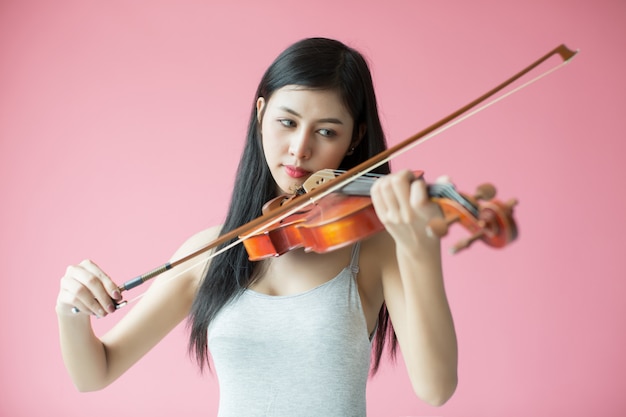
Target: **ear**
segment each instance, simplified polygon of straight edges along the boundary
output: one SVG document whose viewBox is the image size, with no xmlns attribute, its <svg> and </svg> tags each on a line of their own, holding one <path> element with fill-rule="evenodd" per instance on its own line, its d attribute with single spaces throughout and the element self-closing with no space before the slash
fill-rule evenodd
<svg viewBox="0 0 626 417">
<path fill-rule="evenodd" d="M 260 126 L 261 123 L 266 103 L 264 97 L 260 97 L 257 99 L 256 106 L 257 120 Z"/>
<path fill-rule="evenodd" d="M 353 140 L 350 145 L 350 147 L 346 155 L 351 155 L 353 154 L 355 149 L 359 144 L 363 138 L 366 132 L 367 128 L 365 124 L 361 124 L 360 126 L 359 124 L 358 132 L 356 136 Z"/>
</svg>

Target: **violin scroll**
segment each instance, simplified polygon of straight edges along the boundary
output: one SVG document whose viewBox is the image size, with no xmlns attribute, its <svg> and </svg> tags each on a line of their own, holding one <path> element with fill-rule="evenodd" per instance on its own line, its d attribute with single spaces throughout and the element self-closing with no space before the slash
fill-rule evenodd
<svg viewBox="0 0 626 417">
<path fill-rule="evenodd" d="M 442 209 L 444 217 L 432 220 L 428 225 L 429 233 L 441 237 L 446 235 L 450 226 L 455 223 L 459 223 L 471 233 L 469 237 L 457 242 L 449 251 L 454 254 L 469 247 L 476 241 L 481 240 L 490 246 L 498 248 L 505 246 L 517 238 L 518 234 L 517 226 L 513 216 L 513 210 L 518 201 L 514 198 L 504 203 L 495 199 L 496 191 L 495 187 L 489 183 L 478 186 L 472 198 L 451 188 L 444 191 L 438 190 L 429 190 L 433 199 Z M 447 187 L 453 187 L 449 183 Z"/>
</svg>

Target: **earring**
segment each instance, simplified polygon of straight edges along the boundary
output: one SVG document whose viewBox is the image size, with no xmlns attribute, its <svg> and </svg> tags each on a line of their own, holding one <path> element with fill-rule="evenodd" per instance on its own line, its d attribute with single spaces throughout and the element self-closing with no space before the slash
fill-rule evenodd
<svg viewBox="0 0 626 417">
<path fill-rule="evenodd" d="M 355 147 L 351 147 L 347 153 L 346 152 L 346 156 L 347 154 L 348 156 L 353 154 L 355 149 Z"/>
</svg>

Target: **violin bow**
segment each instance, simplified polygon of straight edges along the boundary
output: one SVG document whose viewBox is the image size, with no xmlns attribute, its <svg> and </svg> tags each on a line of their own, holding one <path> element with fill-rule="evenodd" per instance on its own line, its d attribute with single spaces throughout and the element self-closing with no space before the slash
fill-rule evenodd
<svg viewBox="0 0 626 417">
<path fill-rule="evenodd" d="M 332 181 L 325 183 L 306 193 L 306 198 L 299 198 L 293 199 L 245 224 L 221 235 L 217 239 L 187 255 L 158 267 L 126 282 L 118 287 L 120 292 L 129 290 L 149 280 L 206 252 L 230 241 L 231 243 L 212 253 L 209 259 L 237 245 L 247 238 L 261 232 L 268 227 L 277 223 L 308 205 L 314 203 L 325 196 L 340 189 L 350 182 L 380 166 L 397 156 L 422 143 L 492 105 L 517 92 L 562 67 L 569 62 L 579 51 L 573 51 L 561 44 L 511 77 L 462 107 L 428 127 L 339 175 Z M 558 55 L 562 59 L 561 63 L 499 97 L 479 107 L 474 108 L 513 83 L 549 59 Z M 173 278 L 207 260 L 204 259 L 170 278 Z M 144 295 L 142 294 L 129 301 L 133 302 Z M 118 308 L 128 303 L 124 302 L 119 304 Z"/>
</svg>

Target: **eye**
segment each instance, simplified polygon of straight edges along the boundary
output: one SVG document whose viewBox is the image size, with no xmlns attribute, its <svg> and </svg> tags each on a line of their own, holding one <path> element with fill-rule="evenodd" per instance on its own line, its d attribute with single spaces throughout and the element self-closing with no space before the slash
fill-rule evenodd
<svg viewBox="0 0 626 417">
<path fill-rule="evenodd" d="M 334 130 L 328 129 L 322 128 L 324 129 L 319 129 L 318 132 L 323 136 L 328 137 L 332 137 L 336 136 L 336 132 Z"/>
<path fill-rule="evenodd" d="M 277 121 L 285 127 L 295 127 L 295 123 L 293 120 L 287 119 L 280 119 Z"/>
</svg>

